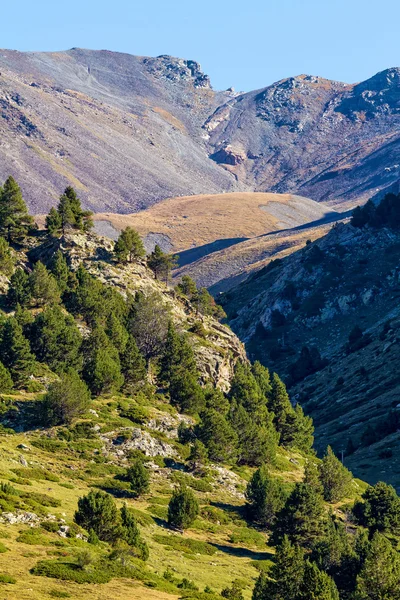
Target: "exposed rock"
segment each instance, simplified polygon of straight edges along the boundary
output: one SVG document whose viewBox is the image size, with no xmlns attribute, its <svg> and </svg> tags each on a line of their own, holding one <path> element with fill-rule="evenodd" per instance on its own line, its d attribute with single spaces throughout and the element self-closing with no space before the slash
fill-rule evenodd
<svg viewBox="0 0 400 600">
<path fill-rule="evenodd" d="M 130 450 L 140 450 L 147 456 L 153 457 L 157 456 L 174 458 L 178 454 L 169 444 L 150 435 L 149 433 L 138 428 L 126 428 L 118 432 L 111 432 L 100 436 L 105 444 L 105 449 L 110 453 L 115 455 L 120 458 L 124 459 Z"/>
</svg>

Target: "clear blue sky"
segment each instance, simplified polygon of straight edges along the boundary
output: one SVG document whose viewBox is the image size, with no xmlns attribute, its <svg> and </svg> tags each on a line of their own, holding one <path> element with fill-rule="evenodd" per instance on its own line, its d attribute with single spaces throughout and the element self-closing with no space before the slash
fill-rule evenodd
<svg viewBox="0 0 400 600">
<path fill-rule="evenodd" d="M 302 73 L 307 73 L 348 82 L 360 81 L 383 69 L 393 66 L 400 66 L 400 0 L 333 0 L 329 3 L 325 0 L 199 0 L 195 2 L 176 0 L 68 0 L 62 3 L 55 0 L 19 0 L 15 2 L 1 2 L 1 47 L 22 50 L 62 50 L 74 47 L 105 49 L 152 56 L 166 54 L 198 60 L 217 90 L 231 86 L 244 91 L 263 87 L 281 78 Z"/>
</svg>

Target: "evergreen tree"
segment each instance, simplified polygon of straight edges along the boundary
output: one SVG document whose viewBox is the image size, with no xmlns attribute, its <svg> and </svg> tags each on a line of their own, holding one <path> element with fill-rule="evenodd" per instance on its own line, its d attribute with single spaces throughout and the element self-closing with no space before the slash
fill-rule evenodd
<svg viewBox="0 0 400 600">
<path fill-rule="evenodd" d="M 184 486 L 181 486 L 174 491 L 168 507 L 168 522 L 171 527 L 181 530 L 187 529 L 195 520 L 199 512 L 199 507 L 198 502 L 192 491 Z"/>
<path fill-rule="evenodd" d="M 186 296 L 190 299 L 197 293 L 197 287 L 195 281 L 188 275 L 184 275 L 176 287 L 177 291 L 182 294 Z"/>
<path fill-rule="evenodd" d="M 17 304 L 20 304 L 22 306 L 26 306 L 30 300 L 31 296 L 31 291 L 28 274 L 21 268 L 17 268 L 13 274 L 10 279 L 10 287 L 7 296 L 7 302 L 12 308 L 16 308 Z"/>
<path fill-rule="evenodd" d="M 200 313 L 204 315 L 212 316 L 219 320 L 225 318 L 226 314 L 222 307 L 216 303 L 212 295 L 208 291 L 205 287 L 202 287 L 192 296 L 191 301 L 198 311 Z"/>
<path fill-rule="evenodd" d="M 120 234 L 114 246 L 114 251 L 118 261 L 123 263 L 127 262 L 131 262 L 136 259 L 143 258 L 146 254 L 142 240 L 136 230 L 130 227 L 126 227 Z"/>
<path fill-rule="evenodd" d="M 177 265 L 178 256 L 165 254 L 161 249 L 160 246 L 156 245 L 154 250 L 148 258 L 147 262 L 148 266 L 154 273 L 156 280 L 164 280 L 167 285 L 168 283 L 171 272 Z"/>
<path fill-rule="evenodd" d="M 237 436 L 232 428 L 223 415 L 213 409 L 208 409 L 201 414 L 201 422 L 196 428 L 196 435 L 204 444 L 208 451 L 209 459 L 219 462 L 229 461 L 236 457 L 237 445 Z"/>
<path fill-rule="evenodd" d="M 60 250 L 57 250 L 53 256 L 50 265 L 50 270 L 57 282 L 60 293 L 63 294 L 68 288 L 69 279 L 70 273 L 68 267 L 67 262 L 63 254 Z"/>
<path fill-rule="evenodd" d="M 144 465 L 143 458 L 135 457 L 127 471 L 126 477 L 130 484 L 132 492 L 137 496 L 141 496 L 149 491 L 149 485 L 150 477 L 148 469 Z"/>
<path fill-rule="evenodd" d="M 38 305 L 46 304 L 59 303 L 60 301 L 60 292 L 56 281 L 52 274 L 50 274 L 44 264 L 39 261 L 35 264 L 34 269 L 29 278 L 29 281 L 31 289 L 31 297 L 36 301 Z"/>
<path fill-rule="evenodd" d="M 6 393 L 10 391 L 13 387 L 13 383 L 9 370 L 4 366 L 2 362 L 0 362 L 0 393 Z"/>
<path fill-rule="evenodd" d="M 326 524 L 324 509 L 323 498 L 312 487 L 302 483 L 297 483 L 294 489 L 287 500 L 284 507 L 278 514 L 273 529 L 273 539 L 275 543 L 280 543 L 284 535 L 287 535 L 292 543 L 298 544 L 307 548 L 311 548 L 315 542 L 323 537 Z"/>
<path fill-rule="evenodd" d="M 145 361 L 139 350 L 133 335 L 128 335 L 128 339 L 124 351 L 120 357 L 121 369 L 124 379 L 123 390 L 128 393 L 132 392 L 138 383 L 145 380 L 147 375 Z"/>
<path fill-rule="evenodd" d="M 271 380 L 270 374 L 268 368 L 264 367 L 259 361 L 255 361 L 252 365 L 251 370 L 254 377 L 260 389 L 262 394 L 267 398 L 268 398 L 272 391 Z"/>
<path fill-rule="evenodd" d="M 112 344 L 118 351 L 121 355 L 125 351 L 126 345 L 128 341 L 129 335 L 124 325 L 118 316 L 115 312 L 111 312 L 108 316 L 106 322 L 105 331 Z"/>
<path fill-rule="evenodd" d="M 364 565 L 357 579 L 357 584 L 355 596 L 356 600 L 400 600 L 400 559 L 398 554 L 389 541 L 381 534 L 375 533 L 369 548 Z"/>
<path fill-rule="evenodd" d="M 25 384 L 32 371 L 34 364 L 34 357 L 31 352 L 28 340 L 23 336 L 22 328 L 16 319 L 11 317 L 3 323 L 0 334 L 0 359 L 3 364 L 10 372 L 14 384 L 19 387 Z"/>
<path fill-rule="evenodd" d="M 230 422 L 238 437 L 238 462 L 254 466 L 258 466 L 264 463 L 274 464 L 275 460 L 279 437 L 273 425 L 272 416 L 268 412 L 266 408 L 261 422 L 255 420 L 245 409 L 242 405 L 238 405 L 233 399 L 230 414 Z"/>
<path fill-rule="evenodd" d="M 35 354 L 38 361 L 48 364 L 51 369 L 56 372 L 60 372 L 67 367 L 71 367 L 80 370 L 82 366 L 82 358 L 80 353 L 82 342 L 82 337 L 72 317 L 64 312 L 59 306 L 50 306 L 42 312 L 38 314 L 30 329 L 31 348 Z"/>
<path fill-rule="evenodd" d="M 96 325 L 91 334 L 84 344 L 84 352 L 85 360 L 83 373 L 85 380 L 93 394 L 98 395 L 105 393 L 110 393 L 114 391 L 118 391 L 122 386 L 124 382 L 117 350 L 111 344 L 102 326 Z"/>
<path fill-rule="evenodd" d="M 228 399 L 222 391 L 218 388 L 211 385 L 209 385 L 204 388 L 206 407 L 208 409 L 213 409 L 225 416 L 227 415 L 230 408 L 230 404 Z"/>
<path fill-rule="evenodd" d="M 80 378 L 77 372 L 70 368 L 67 372 L 61 374 L 60 379 L 50 384 L 48 391 L 44 399 L 43 411 L 46 422 L 51 425 L 70 424 L 76 418 L 80 416 L 87 410 L 90 403 L 90 394 L 86 385 Z"/>
<path fill-rule="evenodd" d="M 336 502 L 341 500 L 349 494 L 351 490 L 352 475 L 342 464 L 337 458 L 333 452 L 330 446 L 329 446 L 320 466 L 320 478 L 323 488 L 323 494 L 326 501 L 331 502 Z"/>
<path fill-rule="evenodd" d="M 233 398 L 247 410 L 252 415 L 263 414 L 266 406 L 266 398 L 262 393 L 249 365 L 241 362 L 236 362 L 234 374 L 231 382 L 230 397 Z"/>
<path fill-rule="evenodd" d="M 271 388 L 268 407 L 274 414 L 274 423 L 277 430 L 281 435 L 285 434 L 286 423 L 288 415 L 294 411 L 290 401 L 289 396 L 286 390 L 286 387 L 282 381 L 275 372 L 272 377 Z M 284 444 L 284 440 L 280 442 Z"/>
<path fill-rule="evenodd" d="M 7 276 L 11 275 L 13 271 L 15 260 L 12 254 L 10 247 L 8 243 L 4 238 L 0 237 L 0 272 Z"/>
<path fill-rule="evenodd" d="M 294 409 L 287 413 L 283 429 L 281 435 L 282 444 L 289 448 L 294 447 L 303 452 L 308 453 L 311 451 L 314 441 L 314 427 L 312 418 L 304 414 L 302 407 L 297 403 Z"/>
<path fill-rule="evenodd" d="M 339 600 L 339 594 L 336 586 L 333 580 L 324 572 L 319 570 L 316 564 L 309 561 L 305 561 L 303 581 L 300 587 L 299 600 Z"/>
<path fill-rule="evenodd" d="M 29 214 L 20 189 L 13 177 L 9 176 L 1 190 L 0 197 L 0 235 L 7 237 L 8 243 L 17 241 L 26 236 L 29 230 L 33 225 L 33 219 Z"/>
<path fill-rule="evenodd" d="M 310 458 L 305 465 L 304 478 L 304 483 L 314 489 L 317 494 L 323 495 L 323 487 L 320 478 L 320 472 L 318 467 L 316 463 Z"/>
<path fill-rule="evenodd" d="M 264 464 L 255 472 L 247 486 L 246 493 L 246 498 L 249 503 L 249 513 L 253 521 L 263 527 L 268 528 L 272 525 L 278 512 L 283 508 L 286 500 L 286 495 L 280 481 L 276 478 L 272 478 Z"/>
<path fill-rule="evenodd" d="M 377 531 L 382 532 L 398 533 L 400 529 L 400 499 L 393 487 L 383 482 L 379 482 L 374 486 L 369 486 L 362 496 L 362 502 L 357 502 L 353 509 L 356 518 L 360 524 L 368 528 L 373 532 Z"/>
<path fill-rule="evenodd" d="M 269 572 L 268 577 L 264 574 L 260 575 L 256 583 L 253 593 L 252 600 L 298 600 L 304 577 L 304 552 L 299 546 L 295 546 L 291 544 L 287 536 L 284 536 L 281 543 L 276 550 L 275 561 Z"/>
<path fill-rule="evenodd" d="M 142 560 L 147 560 L 149 555 L 148 547 L 144 540 L 142 539 L 135 519 L 131 511 L 130 512 L 125 503 L 120 510 L 121 526 L 121 538 L 125 540 L 128 544 L 130 546 L 136 549 L 138 557 Z"/>
<path fill-rule="evenodd" d="M 207 448 L 205 446 L 199 439 L 195 439 L 191 447 L 190 454 L 188 460 L 189 468 L 193 471 L 198 469 L 207 462 L 208 456 Z"/>
<path fill-rule="evenodd" d="M 78 499 L 78 508 L 75 514 L 74 519 L 76 523 L 88 531 L 93 530 L 100 540 L 107 542 L 113 542 L 118 538 L 121 532 L 120 523 L 120 517 L 117 508 L 113 499 L 110 495 L 101 491 L 91 491 L 85 496 Z"/>
<path fill-rule="evenodd" d="M 48 232 L 51 236 L 55 236 L 59 233 L 62 228 L 63 224 L 63 219 L 61 214 L 53 206 L 46 217 L 45 221 L 45 225 Z"/>
</svg>

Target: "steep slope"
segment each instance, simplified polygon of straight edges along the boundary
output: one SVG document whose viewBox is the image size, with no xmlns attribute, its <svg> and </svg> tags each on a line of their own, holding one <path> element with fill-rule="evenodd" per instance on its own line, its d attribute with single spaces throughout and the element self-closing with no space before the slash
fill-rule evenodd
<svg viewBox="0 0 400 600">
<path fill-rule="evenodd" d="M 399 130 L 400 108 L 400 69 L 389 69 L 360 84 L 350 85 L 304 75 L 284 79 L 269 87 L 236 97 L 218 109 L 205 125 L 210 137 L 209 143 L 215 148 L 213 158 L 257 190 L 298 193 L 316 200 L 336 202 L 340 199 L 368 198 L 373 190 L 386 187 L 398 177 L 399 170 L 398 157 L 400 139 Z"/>
<path fill-rule="evenodd" d="M 235 178 L 209 159 L 202 138 L 201 125 L 219 101 L 197 63 L 168 57 L 153 59 L 103 51 L 74 50 L 58 53 L 25 53 L 2 51 L 0 55 L 1 154 L 0 175 L 3 179 L 11 173 L 19 180 L 33 213 L 45 212 L 68 183 L 80 190 L 86 206 L 96 210 L 127 212 L 145 207 L 163 198 L 184 193 L 200 193 L 236 189 Z"/>
<path fill-rule="evenodd" d="M 66 185 L 71 184 L 79 189 L 86 206 L 95 210 L 127 213 L 144 208 L 162 199 L 179 195 L 245 191 L 295 193 L 320 201 L 352 203 L 388 186 L 399 178 L 399 69 L 389 69 L 356 86 L 304 75 L 283 80 L 266 88 L 244 94 L 213 91 L 209 81 L 195 61 L 163 56 L 152 58 L 102 51 L 73 49 L 65 52 L 45 53 L 24 53 L 6 50 L 0 51 L 0 135 L 0 178 L 12 173 L 20 182 L 33 213 L 45 212 Z"/>
<path fill-rule="evenodd" d="M 397 422 L 399 380 L 395 368 L 398 360 L 400 313 L 398 302 L 399 281 L 400 233 L 393 229 L 356 229 L 350 225 L 338 224 L 324 237 L 278 262 L 269 264 L 221 298 L 233 330 L 246 342 L 250 356 L 261 359 L 273 369 L 285 374 L 291 386 L 292 397 L 302 402 L 307 412 L 313 416 L 316 427 L 318 448 L 323 449 L 329 439 L 337 452 L 345 450 L 350 437 L 355 451 L 346 458 L 346 462 L 357 474 L 372 482 L 382 477 L 382 459 L 386 462 L 385 477 L 400 490 L 400 473 L 396 457 L 400 438 Z M 376 434 L 374 438 L 365 433 L 369 425 Z M 362 330 L 363 334 L 353 332 L 356 326 Z"/>
</svg>

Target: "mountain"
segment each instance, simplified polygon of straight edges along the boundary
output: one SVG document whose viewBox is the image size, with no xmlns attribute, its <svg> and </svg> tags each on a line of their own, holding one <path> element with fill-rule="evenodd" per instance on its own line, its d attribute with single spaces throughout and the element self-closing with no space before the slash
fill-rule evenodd
<svg viewBox="0 0 400 600">
<path fill-rule="evenodd" d="M 344 461 L 356 474 L 372 483 L 383 477 L 400 490 L 400 474 L 397 459 L 400 442 L 399 387 L 400 383 L 395 366 L 400 358 L 400 331 L 399 284 L 400 235 L 397 226 L 366 226 L 361 228 L 341 223 L 336 225 L 323 237 L 282 259 L 272 262 L 220 297 L 233 329 L 246 344 L 249 355 L 260 360 L 284 375 L 293 396 L 315 420 L 317 448 L 322 451 L 329 442 L 337 452 L 349 452 Z M 396 200 L 398 207 L 400 196 L 393 196 Z"/>
<path fill-rule="evenodd" d="M 65 52 L 43 53 L 24 53 L 7 50 L 0 51 L 0 176 L 4 180 L 11 172 L 20 183 L 32 212 L 39 214 L 47 211 L 68 183 L 77 188 L 86 206 L 98 212 L 131 213 L 169 197 L 240 191 L 291 193 L 348 207 L 393 184 L 399 177 L 399 69 L 389 69 L 360 84 L 345 84 L 305 75 L 289 78 L 257 91 L 237 94 L 231 89 L 224 92 L 213 91 L 208 78 L 195 61 L 163 56 L 153 58 L 75 48 Z"/>
</svg>

